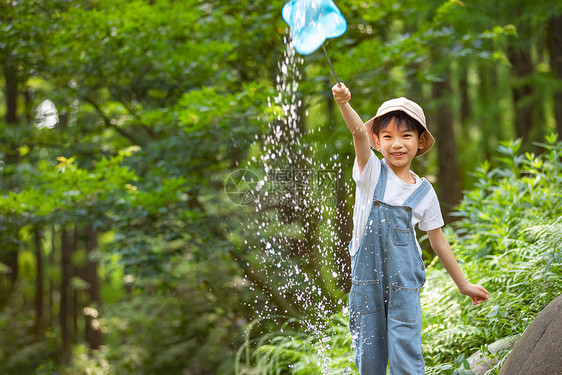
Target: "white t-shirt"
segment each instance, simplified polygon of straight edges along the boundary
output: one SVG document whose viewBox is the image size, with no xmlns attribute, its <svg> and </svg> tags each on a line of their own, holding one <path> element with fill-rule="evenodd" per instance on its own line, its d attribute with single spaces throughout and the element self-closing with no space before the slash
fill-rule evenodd
<svg viewBox="0 0 562 375">
<path fill-rule="evenodd" d="M 371 155 L 361 174 L 360 175 L 356 159 L 353 167 L 352 176 L 356 184 L 356 193 L 353 220 L 354 225 L 352 245 L 349 249 L 352 256 L 356 253 L 360 245 L 363 234 L 372 206 L 374 193 L 378 180 L 382 164 L 371 149 Z M 422 199 L 418 205 L 412 210 L 412 228 L 418 223 L 420 230 L 427 231 L 442 227 L 444 223 L 441 213 L 438 198 L 432 186 L 431 188 Z M 415 178 L 416 184 L 409 184 L 399 179 L 391 168 L 387 168 L 387 179 L 383 202 L 395 206 L 401 206 L 406 200 L 422 183 L 421 179 L 414 173 L 410 171 Z M 416 240 L 418 249 L 421 255 L 421 249 Z"/>
</svg>

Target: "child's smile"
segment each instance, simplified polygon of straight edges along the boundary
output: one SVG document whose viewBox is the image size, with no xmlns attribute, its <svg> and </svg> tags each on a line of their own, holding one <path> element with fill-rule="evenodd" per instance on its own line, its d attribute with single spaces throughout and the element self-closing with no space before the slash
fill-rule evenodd
<svg viewBox="0 0 562 375">
<path fill-rule="evenodd" d="M 383 155 L 388 165 L 395 173 L 398 177 L 411 184 L 411 178 L 409 174 L 410 165 L 413 159 L 416 155 L 418 151 L 422 146 L 423 139 L 419 137 L 417 132 L 405 128 L 399 129 L 393 119 L 385 129 L 384 128 L 376 138 L 377 147 Z"/>
</svg>

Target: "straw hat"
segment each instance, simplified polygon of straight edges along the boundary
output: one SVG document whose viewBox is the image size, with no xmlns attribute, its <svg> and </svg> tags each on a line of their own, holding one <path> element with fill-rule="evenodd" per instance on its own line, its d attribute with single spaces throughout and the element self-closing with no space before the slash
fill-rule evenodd
<svg viewBox="0 0 562 375">
<path fill-rule="evenodd" d="M 416 157 L 424 154 L 434 145 L 435 141 L 427 126 L 424 113 L 421 107 L 416 103 L 404 97 L 400 97 L 386 101 L 379 107 L 375 116 L 365 123 L 365 125 L 368 131 L 371 146 L 376 149 L 374 137 L 372 129 L 375 119 L 393 111 L 402 111 L 414 119 L 422 125 L 425 130 L 424 134 L 426 134 L 426 144 L 424 148 L 418 150 Z"/>
</svg>

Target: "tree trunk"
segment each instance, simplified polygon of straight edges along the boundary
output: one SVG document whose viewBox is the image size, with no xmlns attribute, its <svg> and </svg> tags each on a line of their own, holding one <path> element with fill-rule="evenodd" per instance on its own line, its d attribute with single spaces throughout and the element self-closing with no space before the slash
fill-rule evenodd
<svg viewBox="0 0 562 375">
<path fill-rule="evenodd" d="M 17 80 L 17 73 L 16 69 L 4 65 L 5 86 L 6 100 L 6 112 L 5 117 L 6 123 L 10 125 L 14 125 L 18 123 L 17 110 L 18 89 Z"/>
<path fill-rule="evenodd" d="M 96 231 L 91 224 L 86 231 L 87 237 L 86 241 L 87 263 L 85 271 L 85 276 L 89 286 L 89 292 L 90 302 L 99 313 L 101 306 L 101 296 L 98 275 L 98 263 L 92 255 L 93 251 L 97 249 L 98 244 Z M 98 349 L 102 344 L 102 336 L 101 331 L 92 325 L 94 317 L 90 314 L 86 314 L 85 319 L 85 338 L 91 349 Z"/>
<path fill-rule="evenodd" d="M 70 236 L 66 228 L 63 228 L 61 232 L 61 257 L 60 261 L 61 273 L 60 302 L 59 318 L 61 331 L 62 353 L 62 359 L 63 363 L 69 363 L 71 359 L 71 343 L 70 332 L 71 304 L 69 293 L 71 253 L 71 245 L 72 247 Z"/>
<path fill-rule="evenodd" d="M 32 90 L 28 87 L 26 86 L 23 91 L 24 95 L 25 107 L 25 120 L 28 124 L 32 124 L 34 120 L 33 105 L 32 96 Z"/>
<path fill-rule="evenodd" d="M 550 25 L 547 36 L 547 42 L 550 58 L 550 63 L 552 71 L 555 75 L 559 82 L 562 81 L 562 15 L 550 18 Z M 559 84 L 558 87 L 554 94 L 554 108 L 557 131 L 559 136 L 562 137 L 562 89 Z"/>
<path fill-rule="evenodd" d="M 43 298 L 44 292 L 43 260 L 42 237 L 42 231 L 37 227 L 34 234 L 36 266 L 35 293 L 35 298 L 36 330 L 36 334 L 40 335 L 42 333 L 44 324 L 43 322 L 44 312 Z"/>
<path fill-rule="evenodd" d="M 504 138 L 502 134 L 502 120 L 500 114 L 500 110 L 498 105 L 489 106 L 489 103 L 495 98 L 497 102 L 500 94 L 497 89 L 498 85 L 497 73 L 495 65 L 481 64 L 478 69 L 480 80 L 480 85 L 478 89 L 479 94 L 478 102 L 480 108 L 487 108 L 485 113 L 480 112 L 482 136 L 480 149 L 483 151 L 483 159 L 490 160 L 494 154 L 496 146 L 499 140 Z"/>
<path fill-rule="evenodd" d="M 49 285 L 48 308 L 48 326 L 53 328 L 54 322 L 54 317 L 55 313 L 54 308 L 53 296 L 56 290 L 56 286 L 54 281 L 52 277 L 49 277 L 48 280 Z M 55 269 L 56 265 L 55 255 L 56 249 L 56 229 L 54 223 L 51 227 L 51 250 L 48 259 L 49 264 L 48 265 L 49 269 Z"/>
<path fill-rule="evenodd" d="M 529 76 L 533 73 L 534 68 L 532 60 L 530 48 L 521 48 L 510 46 L 507 52 L 509 60 L 513 68 L 513 74 L 515 81 L 512 94 L 515 111 L 515 119 L 514 117 L 516 136 L 522 139 L 524 144 L 530 144 L 530 134 L 533 127 L 533 105 L 531 98 L 534 92 L 534 88 L 528 81 Z"/>
<path fill-rule="evenodd" d="M 459 169 L 459 165 L 457 159 L 457 150 L 453 125 L 453 114 L 450 101 L 448 99 L 452 96 L 452 91 L 450 83 L 450 72 L 447 68 L 442 82 L 434 82 L 432 86 L 432 92 L 433 100 L 436 105 L 434 117 L 435 121 L 434 132 L 432 132 L 436 140 L 438 156 L 438 165 L 439 193 L 441 206 L 445 222 L 450 222 L 449 214 L 460 200 L 462 196 Z"/>
<path fill-rule="evenodd" d="M 9 279 L 10 281 L 9 293 L 13 292 L 15 288 L 19 275 L 18 249 L 18 244 L 11 244 L 7 250 L 7 254 L 5 263 L 10 269 Z"/>
<path fill-rule="evenodd" d="M 301 317 L 301 313 L 299 309 L 299 305 L 278 291 L 278 288 L 275 287 L 270 279 L 262 274 L 249 264 L 250 263 L 239 258 L 237 256 L 233 251 L 229 251 L 229 253 L 232 258 L 241 268 L 249 281 L 255 285 L 267 295 L 268 295 L 275 304 L 281 313 L 290 315 L 293 317 L 297 318 Z"/>
<path fill-rule="evenodd" d="M 459 86 L 461 103 L 460 104 L 460 122 L 463 129 L 463 134 L 466 138 L 469 133 L 469 124 L 468 124 L 470 117 L 471 110 L 468 79 L 469 70 L 466 65 L 459 66 Z"/>
<path fill-rule="evenodd" d="M 15 289 L 18 277 L 18 251 L 17 244 L 8 242 L 5 248 L 0 250 L 0 260 L 4 265 L 8 267 L 7 272 L 3 274 L 0 274 L 0 308 L 6 305 Z"/>
<path fill-rule="evenodd" d="M 72 330 L 70 333 L 71 341 L 74 345 L 78 343 L 78 320 L 79 298 L 79 290 L 75 287 L 77 286 L 70 284 L 72 296 L 70 310 L 72 313 Z M 75 225 L 74 227 L 71 246 L 71 250 L 70 254 L 75 254 L 78 249 L 78 241 L 79 231 L 78 226 Z M 70 270 L 71 278 L 79 276 L 77 267 L 75 266 L 71 255 Z"/>
</svg>

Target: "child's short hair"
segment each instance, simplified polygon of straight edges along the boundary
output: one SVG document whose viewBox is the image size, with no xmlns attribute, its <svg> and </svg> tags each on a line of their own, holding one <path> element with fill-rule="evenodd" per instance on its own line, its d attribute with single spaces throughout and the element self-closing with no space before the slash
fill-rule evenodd
<svg viewBox="0 0 562 375">
<path fill-rule="evenodd" d="M 379 136 L 380 132 L 384 130 L 390 123 L 393 119 L 399 131 L 407 130 L 408 131 L 416 131 L 419 137 L 426 130 L 419 122 L 404 112 L 399 110 L 395 111 L 392 111 L 374 119 L 372 129 L 374 135 Z"/>
<path fill-rule="evenodd" d="M 416 130 L 421 138 L 422 134 L 425 138 L 424 147 L 419 149 L 416 156 L 424 155 L 434 144 L 435 140 L 428 128 L 427 128 L 425 116 L 421 107 L 416 103 L 404 97 L 400 97 L 386 101 L 378 108 L 376 116 L 365 123 L 368 133 L 369 141 L 372 148 L 377 149 L 375 138 L 378 138 L 380 132 L 386 128 L 393 118 L 401 132 L 405 127 L 408 130 Z M 377 124 L 375 128 L 375 119 Z"/>
</svg>

